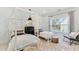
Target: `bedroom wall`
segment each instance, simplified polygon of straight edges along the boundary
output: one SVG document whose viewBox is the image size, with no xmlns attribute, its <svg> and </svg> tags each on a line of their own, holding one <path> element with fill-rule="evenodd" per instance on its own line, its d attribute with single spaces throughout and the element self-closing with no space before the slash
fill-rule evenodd
<svg viewBox="0 0 79 59">
<path fill-rule="evenodd" d="M 79 31 L 79 9 L 77 9 L 74 13 L 74 31 Z"/>
<path fill-rule="evenodd" d="M 74 32 L 75 31 L 74 24 L 74 11 L 72 11 L 68 13 L 70 17 L 70 32 Z"/>
<path fill-rule="evenodd" d="M 49 20 L 48 16 L 41 16 L 40 21 L 40 29 L 45 30 L 43 31 L 48 31 L 49 29 Z"/>
<path fill-rule="evenodd" d="M 79 8 L 78 8 L 73 12 L 68 13 L 70 14 L 70 25 L 71 27 L 70 26 L 71 32 L 73 31 L 78 32 L 79 30 Z"/>
<path fill-rule="evenodd" d="M 33 26 L 36 28 L 34 29 L 39 29 L 40 27 L 40 16 L 38 15 L 34 15 L 32 16 L 33 20 L 32 19 L 33 22 Z"/>
<path fill-rule="evenodd" d="M 16 30 L 21 29 L 25 30 L 24 29 L 24 27 L 27 26 L 27 21 L 29 14 L 29 13 L 24 11 L 15 9 L 15 11 L 11 17 L 11 19 L 9 19 L 9 32 L 11 32 L 15 30 L 15 26 L 16 28 Z M 38 28 L 39 29 L 41 24 L 40 23 L 41 16 L 35 13 L 36 14 L 32 13 L 34 14 L 31 14 L 32 21 L 34 28 L 35 26 L 35 30 L 36 32 Z"/>
<path fill-rule="evenodd" d="M 28 22 L 27 18 L 28 19 L 27 15 L 24 15 L 24 16 L 21 14 L 17 15 L 20 16 L 22 15 L 23 17 L 22 18 L 20 17 L 21 18 L 14 17 L 18 19 L 9 20 L 9 30 L 11 31 L 15 30 L 15 26 L 18 31 L 18 29 L 24 29 L 25 26 L 27 26 L 27 20 Z M 40 20 L 40 16 L 36 15 L 31 15 L 33 26 L 36 28 L 34 29 L 40 28 L 39 25 Z M 21 19 L 24 17 L 27 17 L 25 19 Z M 15 24 L 16 24 L 17 25 L 15 25 Z"/>
<path fill-rule="evenodd" d="M 27 12 L 25 12 L 21 10 L 15 10 L 15 13 L 10 17 L 14 19 L 12 19 L 10 19 L 9 23 L 10 21 L 9 25 L 10 29 L 9 27 L 10 31 L 11 31 L 15 29 L 15 24 L 14 24 L 16 20 L 16 24 L 18 29 L 22 29 L 26 26 L 29 13 Z M 46 16 L 42 16 L 35 13 L 36 14 L 31 14 L 31 18 L 32 18 L 33 25 L 35 28 L 35 29 L 39 28 L 37 29 L 42 29 L 46 31 L 48 30 L 48 17 Z M 13 18 L 17 18 L 15 19 Z"/>
<path fill-rule="evenodd" d="M 23 29 L 26 24 L 25 21 L 26 23 L 27 17 L 27 13 L 21 10 L 16 10 L 18 9 L 14 8 L 14 11 L 9 20 L 9 31 L 11 31 L 15 30 L 15 27 L 17 27 L 17 29 Z"/>
<path fill-rule="evenodd" d="M 7 43 L 9 40 L 9 36 L 8 33 L 9 35 L 8 30 L 8 18 L 11 14 L 12 11 L 8 8 L 4 8 L 0 7 L 0 44 L 5 43 Z"/>
</svg>

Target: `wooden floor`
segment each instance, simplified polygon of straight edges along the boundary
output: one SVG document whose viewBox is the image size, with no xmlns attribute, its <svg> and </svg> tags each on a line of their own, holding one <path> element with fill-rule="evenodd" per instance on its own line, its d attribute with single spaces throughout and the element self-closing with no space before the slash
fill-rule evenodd
<svg viewBox="0 0 79 59">
<path fill-rule="evenodd" d="M 6 51 L 8 47 L 8 44 L 0 44 L 0 51 Z"/>
<path fill-rule="evenodd" d="M 44 40 L 41 39 L 40 42 L 38 49 L 37 47 L 27 47 L 23 50 L 26 51 L 79 51 L 79 45 L 73 44 L 71 46 L 68 39 L 64 41 L 63 40 L 62 38 L 61 40 L 60 38 L 59 43 L 48 42 Z"/>
<path fill-rule="evenodd" d="M 38 48 L 34 46 L 32 47 L 33 46 L 29 47 L 31 46 L 25 48 L 24 51 L 79 51 L 79 45 L 73 44 L 70 46 L 68 38 L 67 40 L 66 38 L 64 42 L 62 38 L 59 38 L 59 43 L 48 42 L 42 39 L 40 39 L 39 47 Z M 6 51 L 8 46 L 7 44 L 0 44 L 0 51 Z"/>
</svg>

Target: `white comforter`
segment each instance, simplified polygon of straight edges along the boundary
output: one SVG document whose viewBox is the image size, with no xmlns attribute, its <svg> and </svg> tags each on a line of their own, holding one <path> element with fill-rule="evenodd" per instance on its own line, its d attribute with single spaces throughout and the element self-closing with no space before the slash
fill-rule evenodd
<svg viewBox="0 0 79 59">
<path fill-rule="evenodd" d="M 39 36 L 44 38 L 48 40 L 51 39 L 52 39 L 53 35 L 53 33 L 48 31 L 43 31 L 45 32 L 40 32 L 40 35 Z"/>
<path fill-rule="evenodd" d="M 37 37 L 33 35 L 29 34 L 24 34 L 26 35 L 21 35 L 17 36 L 17 39 L 14 38 L 16 37 L 13 37 L 9 44 L 8 49 L 10 51 L 16 50 L 20 50 L 29 45 L 36 44 L 37 44 L 40 39 Z"/>
</svg>

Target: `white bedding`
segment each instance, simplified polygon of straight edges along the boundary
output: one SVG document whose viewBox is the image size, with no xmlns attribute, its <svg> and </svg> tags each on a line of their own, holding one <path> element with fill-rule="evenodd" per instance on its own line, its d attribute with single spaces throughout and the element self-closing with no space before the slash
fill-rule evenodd
<svg viewBox="0 0 79 59">
<path fill-rule="evenodd" d="M 43 31 L 45 32 L 40 32 L 40 35 L 39 36 L 44 38 L 48 40 L 51 39 L 52 39 L 53 35 L 53 33 L 48 31 Z"/>
<path fill-rule="evenodd" d="M 17 39 L 14 38 L 16 37 L 13 37 L 9 44 L 8 49 L 10 51 L 12 51 L 16 49 L 17 50 L 23 49 L 25 47 L 29 45 L 36 44 L 37 44 L 40 39 L 37 37 L 33 35 L 29 34 L 24 34 L 26 35 L 21 35 L 17 36 Z"/>
</svg>

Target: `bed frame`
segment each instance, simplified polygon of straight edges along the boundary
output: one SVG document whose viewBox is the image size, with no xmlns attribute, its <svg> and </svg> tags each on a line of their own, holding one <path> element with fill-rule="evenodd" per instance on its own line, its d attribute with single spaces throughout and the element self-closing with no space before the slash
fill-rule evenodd
<svg viewBox="0 0 79 59">
<path fill-rule="evenodd" d="M 39 36 L 39 38 L 40 38 L 47 41 L 49 39 L 47 39 L 43 37 Z"/>
</svg>

